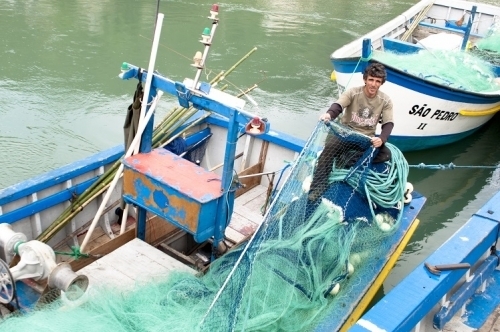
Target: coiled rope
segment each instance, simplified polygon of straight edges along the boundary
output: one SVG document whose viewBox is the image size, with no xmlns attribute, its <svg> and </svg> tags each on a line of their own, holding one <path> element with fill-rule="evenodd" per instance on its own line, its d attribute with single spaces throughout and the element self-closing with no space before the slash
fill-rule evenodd
<svg viewBox="0 0 500 332">
<path fill-rule="evenodd" d="M 375 213 L 373 209 L 373 204 L 385 208 L 396 208 L 401 209 L 404 201 L 404 193 L 409 171 L 409 166 L 401 151 L 389 142 L 385 145 L 390 149 L 392 156 L 390 160 L 386 162 L 387 166 L 387 171 L 383 173 L 368 169 L 366 176 L 362 170 L 355 171 L 352 176 L 346 177 L 352 170 L 344 169 L 336 169 L 334 174 L 330 177 L 330 181 L 340 181 L 347 180 L 348 184 L 356 189 L 360 193 L 365 195 L 368 201 L 372 215 L 375 219 Z M 355 188 L 359 184 L 361 176 L 365 177 L 363 188 Z M 402 214 L 403 213 L 399 213 L 397 219 L 398 223 Z"/>
</svg>

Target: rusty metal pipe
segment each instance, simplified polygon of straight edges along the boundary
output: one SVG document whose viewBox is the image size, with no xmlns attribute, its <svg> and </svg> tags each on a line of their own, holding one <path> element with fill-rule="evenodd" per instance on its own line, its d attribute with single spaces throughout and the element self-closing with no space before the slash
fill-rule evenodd
<svg viewBox="0 0 500 332">
<path fill-rule="evenodd" d="M 439 265 L 432 265 L 426 262 L 424 264 L 428 271 L 433 274 L 436 275 L 440 275 L 442 271 L 446 271 L 462 269 L 470 269 L 470 264 L 468 263 L 445 264 Z"/>
</svg>

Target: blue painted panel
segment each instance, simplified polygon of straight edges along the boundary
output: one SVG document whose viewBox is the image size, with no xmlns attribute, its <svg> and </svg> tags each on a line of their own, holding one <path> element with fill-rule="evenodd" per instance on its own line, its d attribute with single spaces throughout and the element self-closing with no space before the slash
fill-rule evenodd
<svg viewBox="0 0 500 332">
<path fill-rule="evenodd" d="M 34 283 L 34 281 L 30 279 L 27 279 L 26 282 L 22 281 L 16 281 L 16 290 L 18 298 L 20 310 L 24 313 L 27 313 L 33 310 L 38 302 L 41 296 L 42 295 L 33 288 L 28 285 L 28 283 Z M 11 304 L 17 307 L 15 298 Z"/>
<path fill-rule="evenodd" d="M 190 135 L 185 138 L 186 145 L 189 146 L 194 144 L 204 139 L 210 135 L 211 133 L 211 131 L 209 127 L 207 127 L 202 130 L 197 132 Z"/>
<path fill-rule="evenodd" d="M 475 270 L 473 275 L 470 280 L 461 285 L 449 299 L 449 306 L 442 306 L 438 313 L 436 313 L 433 321 L 434 327 L 440 330 L 444 328 L 445 324 L 449 322 L 453 317 L 466 303 L 483 283 L 490 277 L 497 266 L 499 258 L 496 256 L 490 256 L 482 263 L 480 267 Z"/>
<path fill-rule="evenodd" d="M 383 47 L 385 51 L 388 51 L 396 53 L 409 54 L 417 53 L 421 50 L 423 49 L 423 48 L 411 43 L 391 38 L 383 38 Z"/>
<path fill-rule="evenodd" d="M 188 107 L 190 102 L 194 106 L 199 109 L 209 110 L 217 113 L 229 118 L 236 109 L 216 101 L 207 98 L 203 96 L 198 96 L 190 92 L 182 82 L 175 82 L 158 74 L 153 73 L 152 84 L 155 88 L 179 97 L 179 103 L 181 103 L 183 107 Z M 139 68 L 133 65 L 129 64 L 129 71 L 123 74 L 123 79 L 137 78 L 137 74 Z M 237 122 L 241 123 L 245 123 L 250 120 L 250 116 L 238 111 Z M 142 81 L 146 82 L 148 74 L 146 70 L 142 70 Z"/>
<path fill-rule="evenodd" d="M 101 152 L 54 170 L 6 188 L 0 191 L 0 205 L 12 202 L 18 199 L 51 187 L 55 185 L 76 177 L 118 160 L 124 153 L 123 145 L 120 145 Z"/>
<path fill-rule="evenodd" d="M 434 24 L 433 24 L 426 22 L 420 22 L 419 25 L 425 27 L 442 30 L 442 31 L 447 32 L 453 33 L 464 34 L 465 30 L 467 29 L 467 25 L 464 25 L 460 27 L 450 21 L 447 21 L 445 25 L 446 26 L 441 26 Z M 483 37 L 480 35 L 471 33 L 470 36 L 481 37 Z"/>
<path fill-rule="evenodd" d="M 487 287 L 484 293 L 477 293 L 472 297 L 470 302 L 466 306 L 466 313 L 464 323 L 465 324 L 474 330 L 479 330 L 484 324 L 490 315 L 500 304 L 500 270 L 494 270 L 492 277 L 487 280 Z"/>
<path fill-rule="evenodd" d="M 154 149 L 150 153 L 134 155 L 123 160 L 124 168 L 123 184 L 124 188 L 124 198 L 157 215 L 192 234 L 197 242 L 203 242 L 213 235 L 219 201 L 222 196 L 220 177 L 213 172 L 209 172 L 198 166 L 164 149 Z"/>
<path fill-rule="evenodd" d="M 389 141 L 391 143 L 398 147 L 402 151 L 413 151 L 427 149 L 435 147 L 453 143 L 462 139 L 468 136 L 477 131 L 480 127 L 462 133 L 450 135 L 434 136 L 421 137 L 409 136 L 390 136 Z"/>
<path fill-rule="evenodd" d="M 95 182 L 99 177 L 95 177 L 70 188 L 62 190 L 62 191 L 24 206 L 16 210 L 0 215 L 0 223 L 7 223 L 11 224 L 17 221 L 30 216 L 37 213 L 64 202 L 68 201 L 72 199 L 73 194 L 79 195 L 83 192 Z"/>
<path fill-rule="evenodd" d="M 475 104 L 489 104 L 500 101 L 500 95 L 491 95 L 472 92 L 468 92 L 432 82 L 426 80 L 397 69 L 389 65 L 384 63 L 387 71 L 387 81 L 404 87 L 407 87 L 414 91 L 430 96 L 445 100 Z M 358 63 L 359 58 L 344 58 L 342 59 L 331 59 L 331 60 L 336 72 L 345 73 L 349 74 L 353 73 Z M 359 65 L 355 72 L 361 73 L 361 69 Z"/>
<path fill-rule="evenodd" d="M 365 326 L 370 325 L 386 331 L 410 331 L 459 280 L 464 275 L 465 270 L 446 271 L 437 276 L 430 274 L 422 263 L 388 294 L 361 318 L 350 330 L 354 332 L 369 331 Z M 498 221 L 493 218 L 484 218 L 477 213 L 448 240 L 425 260 L 433 265 L 465 262 L 472 265 L 480 259 L 483 254 L 487 252 L 498 236 Z M 493 213 L 487 213 L 496 217 L 500 216 L 500 191 L 486 204 Z"/>
<path fill-rule="evenodd" d="M 495 195 L 478 210 L 474 215 L 477 216 L 487 219 L 489 219 L 495 222 L 500 222 L 500 192 Z"/>
<path fill-rule="evenodd" d="M 455 30 L 467 31 L 467 26 L 459 26 L 454 23 L 455 22 L 449 21 L 445 21 L 445 27 L 448 28 Z"/>
</svg>

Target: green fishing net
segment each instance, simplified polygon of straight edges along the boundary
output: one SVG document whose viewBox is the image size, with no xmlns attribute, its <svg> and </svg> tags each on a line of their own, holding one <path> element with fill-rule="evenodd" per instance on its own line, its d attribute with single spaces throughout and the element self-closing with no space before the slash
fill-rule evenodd
<svg viewBox="0 0 500 332">
<path fill-rule="evenodd" d="M 99 289 L 81 304 L 75 305 L 59 300 L 33 312 L 9 317 L 0 324 L 1 331 L 249 331 L 310 331 L 328 316 L 328 321 L 340 325 L 359 299 L 359 284 L 366 285 L 366 277 L 378 273 L 380 259 L 386 255 L 391 244 L 387 239 L 398 227 L 402 212 L 408 166 L 400 151 L 388 143 L 391 159 L 379 158 L 378 149 L 373 149 L 369 138 L 351 131 L 335 123 L 327 124 L 319 123 L 292 168 L 289 177 L 277 192 L 262 224 L 251 239 L 214 261 L 203 276 L 179 273 L 172 273 L 162 281 L 138 285 L 131 291 L 121 291 L 117 289 Z"/>
<path fill-rule="evenodd" d="M 472 53 L 459 51 L 441 50 L 422 50 L 417 53 L 411 54 L 404 54 L 389 52 L 373 51 L 373 58 L 376 60 L 410 74 L 439 84 L 466 91 L 477 92 L 485 92 L 500 91 L 500 85 L 494 81 L 496 76 L 490 63 Z"/>
<path fill-rule="evenodd" d="M 476 46 L 480 49 L 484 50 L 488 50 L 498 52 L 500 52 L 500 23 L 495 23 L 497 24 L 492 25 L 489 30 L 485 38 L 483 38 L 477 42 Z"/>
<path fill-rule="evenodd" d="M 471 49 L 471 53 L 483 59 L 496 66 L 500 66 L 500 24 L 496 22 L 490 29 L 486 37 L 480 40 L 476 43 L 475 47 Z"/>
</svg>

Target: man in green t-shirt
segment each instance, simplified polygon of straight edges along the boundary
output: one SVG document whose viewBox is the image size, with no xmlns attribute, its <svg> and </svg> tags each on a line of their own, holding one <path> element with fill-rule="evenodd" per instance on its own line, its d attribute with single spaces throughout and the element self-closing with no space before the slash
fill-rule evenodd
<svg viewBox="0 0 500 332">
<path fill-rule="evenodd" d="M 380 162 L 389 160 L 391 156 L 390 151 L 384 144 L 388 139 L 394 126 L 393 119 L 393 106 L 390 97 L 381 91 L 379 91 L 380 86 L 385 82 L 387 76 L 385 68 L 381 63 L 371 63 L 365 70 L 363 76 L 364 86 L 356 87 L 346 90 L 330 107 L 325 114 L 320 115 L 320 120 L 327 122 L 336 119 L 342 112 L 343 114 L 340 123 L 358 132 L 370 136 L 373 147 L 380 149 L 372 162 Z M 341 155 L 342 151 L 339 149 L 340 143 L 335 135 L 328 135 L 325 142 L 325 146 L 318 160 L 311 185 L 311 190 L 309 196 L 310 200 L 316 200 L 326 189 L 326 182 L 331 171 L 334 160 Z M 375 134 L 376 126 L 380 121 L 382 125 L 382 131 L 378 138 Z"/>
</svg>

